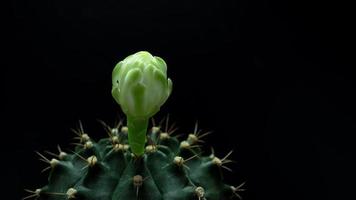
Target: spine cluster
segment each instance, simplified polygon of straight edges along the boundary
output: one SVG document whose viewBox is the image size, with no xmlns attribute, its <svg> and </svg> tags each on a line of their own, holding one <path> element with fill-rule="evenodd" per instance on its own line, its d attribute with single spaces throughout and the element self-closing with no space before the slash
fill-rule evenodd
<svg viewBox="0 0 356 200">
<path fill-rule="evenodd" d="M 78 130 L 73 130 L 77 135 L 77 143 L 74 151 L 64 152 L 59 146 L 57 154 L 46 151 L 46 154 L 55 157 L 51 159 L 37 152 L 41 160 L 48 164 L 44 171 L 49 171 L 48 184 L 41 188 L 34 190 L 25 190 L 31 194 L 23 199 L 28 199 L 32 198 L 42 200 L 63 200 L 67 199 L 84 200 L 161 200 L 218 200 L 231 199 L 235 197 L 241 198 L 239 193 L 242 189 L 243 183 L 236 187 L 225 183 L 223 179 L 223 171 L 233 171 L 225 165 L 234 161 L 228 159 L 232 152 L 221 158 L 216 156 L 213 150 L 210 155 L 203 155 L 202 149 L 203 138 L 211 132 L 201 133 L 197 125 L 192 133 L 188 134 L 185 140 L 180 141 L 177 137 L 172 135 L 177 129 L 168 126 L 168 118 L 160 126 L 153 126 L 148 133 L 144 153 L 141 157 L 133 154 L 128 143 L 128 128 L 120 123 L 113 128 L 101 121 L 109 136 L 96 142 L 84 131 L 81 123 Z"/>
</svg>

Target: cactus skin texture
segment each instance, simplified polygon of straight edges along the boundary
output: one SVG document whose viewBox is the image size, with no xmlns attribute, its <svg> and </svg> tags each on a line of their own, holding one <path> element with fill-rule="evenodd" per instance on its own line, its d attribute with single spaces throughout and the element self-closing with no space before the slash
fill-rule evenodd
<svg viewBox="0 0 356 200">
<path fill-rule="evenodd" d="M 233 161 L 228 159 L 232 151 L 222 158 L 215 157 L 213 150 L 211 155 L 203 155 L 200 144 L 203 137 L 210 133 L 200 133 L 196 124 L 193 132 L 187 136 L 186 140 L 179 141 L 177 137 L 171 134 L 175 131 L 174 127 L 169 127 L 169 117 L 165 120 L 163 129 L 159 126 L 154 126 L 147 132 L 148 121 L 160 108 L 170 95 L 172 88 L 172 81 L 166 77 L 166 64 L 161 58 L 152 56 L 150 53 L 142 51 L 128 57 L 119 63 L 113 70 L 113 84 L 112 93 L 114 98 L 120 105 L 127 117 L 127 126 L 121 126 L 122 122 L 113 128 L 102 122 L 109 136 L 96 142 L 89 137 L 84 131 L 81 122 L 78 130 L 72 130 L 77 134 L 79 141 L 74 151 L 70 152 L 63 152 L 58 146 L 59 154 L 47 153 L 56 157 L 50 160 L 39 152 L 40 159 L 49 165 L 44 171 L 50 170 L 48 185 L 34 191 L 25 190 L 31 194 L 23 199 L 54 200 L 67 200 L 71 199 L 80 200 L 224 200 L 235 198 L 241 198 L 238 192 L 243 191 L 242 184 L 236 187 L 224 183 L 222 169 L 232 170 L 225 165 Z"/>
<path fill-rule="evenodd" d="M 26 190 L 32 194 L 24 199 L 53 200 L 65 200 L 69 199 L 80 200 L 226 200 L 236 197 L 241 198 L 238 192 L 243 190 L 242 185 L 235 187 L 224 183 L 222 170 L 226 169 L 230 171 L 226 164 L 232 161 L 228 159 L 230 152 L 223 158 L 216 157 L 213 152 L 209 155 L 203 156 L 200 145 L 202 138 L 210 132 L 201 134 L 196 125 L 194 132 L 188 135 L 187 140 L 179 141 L 176 136 L 171 136 L 175 129 L 166 127 L 162 129 L 157 126 L 152 127 L 147 135 L 147 142 L 143 156 L 137 157 L 131 152 L 128 142 L 126 126 L 111 128 L 103 122 L 102 123 L 110 136 L 95 142 L 80 128 L 74 131 L 78 136 L 79 142 L 72 153 L 62 151 L 59 147 L 59 154 L 47 153 L 56 157 L 51 160 L 39 153 L 40 159 L 49 164 L 45 171 L 50 170 L 48 185 L 34 191 Z"/>
</svg>

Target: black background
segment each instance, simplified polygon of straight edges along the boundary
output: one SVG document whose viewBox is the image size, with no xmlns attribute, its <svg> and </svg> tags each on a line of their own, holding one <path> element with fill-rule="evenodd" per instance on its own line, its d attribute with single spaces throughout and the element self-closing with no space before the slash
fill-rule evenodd
<svg viewBox="0 0 356 200">
<path fill-rule="evenodd" d="M 120 110 L 111 97 L 111 71 L 116 63 L 131 54 L 141 50 L 146 50 L 165 59 L 168 65 L 168 74 L 174 84 L 173 93 L 158 115 L 158 120 L 170 112 L 171 119 L 177 122 L 183 134 L 191 131 L 197 119 L 202 129 L 216 131 L 206 139 L 215 148 L 218 155 L 223 156 L 231 149 L 235 150 L 232 158 L 238 162 L 229 166 L 236 172 L 226 174 L 230 183 L 238 184 L 246 180 L 247 191 L 243 193 L 244 199 L 350 199 L 353 195 L 356 165 L 354 149 L 355 119 L 355 66 L 352 6 L 342 1 L 335 2 L 319 1 L 216 1 L 189 0 L 171 1 L 108 0 L 104 1 L 83 0 L 73 1 L 37 1 L 13 0 L 11 6 L 10 43 L 4 64 L 7 73 L 3 77 L 5 89 L 5 108 L 2 112 L 6 117 L 2 135 L 6 135 L 5 142 L 9 146 L 5 152 L 7 170 L 3 171 L 3 177 L 9 178 L 6 184 L 11 188 L 11 198 L 18 199 L 24 195 L 23 188 L 35 189 L 45 184 L 47 173 L 41 175 L 39 171 L 46 166 L 38 161 L 34 151 L 55 150 L 57 143 L 67 149 L 74 135 L 69 130 L 76 126 L 79 119 L 83 122 L 86 131 L 96 139 L 105 135 L 96 119 L 101 119 L 113 124 Z"/>
</svg>

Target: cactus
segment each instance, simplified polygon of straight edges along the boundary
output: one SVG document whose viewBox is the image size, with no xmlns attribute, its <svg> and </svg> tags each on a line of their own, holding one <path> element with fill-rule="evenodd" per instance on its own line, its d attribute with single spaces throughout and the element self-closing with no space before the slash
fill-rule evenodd
<svg viewBox="0 0 356 200">
<path fill-rule="evenodd" d="M 96 142 L 84 131 L 81 122 L 78 129 L 73 131 L 77 134 L 79 142 L 73 151 L 65 152 L 58 146 L 58 154 L 48 152 L 46 153 L 56 158 L 50 159 L 37 152 L 41 160 L 49 164 L 43 171 L 50 171 L 47 185 L 35 190 L 25 190 L 31 194 L 22 199 L 55 200 L 75 199 L 80 200 L 198 200 L 218 200 L 231 199 L 235 197 L 241 198 L 239 193 L 242 189 L 243 183 L 235 187 L 223 182 L 223 169 L 232 170 L 225 165 L 233 161 L 228 158 L 232 151 L 222 158 L 218 158 L 212 149 L 211 155 L 203 155 L 201 143 L 204 136 L 211 132 L 201 133 L 196 123 L 194 130 L 182 142 L 173 134 L 176 130 L 175 126 L 169 125 L 169 116 L 158 125 L 147 130 L 149 120 L 160 108 L 170 95 L 172 88 L 172 82 L 167 77 L 166 63 L 160 57 L 154 57 L 147 52 L 138 52 L 118 63 L 114 69 L 112 78 L 113 82 L 112 93 L 113 97 L 118 103 L 127 117 L 127 127 L 121 122 L 112 128 L 100 120 L 109 136 Z"/>
</svg>

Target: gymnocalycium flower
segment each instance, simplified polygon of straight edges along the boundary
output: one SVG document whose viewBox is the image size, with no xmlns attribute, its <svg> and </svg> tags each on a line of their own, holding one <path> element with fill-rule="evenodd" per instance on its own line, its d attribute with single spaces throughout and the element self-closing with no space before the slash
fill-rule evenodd
<svg viewBox="0 0 356 200">
<path fill-rule="evenodd" d="M 141 51 L 129 56 L 122 61 L 119 62 L 115 67 L 112 74 L 112 94 L 114 98 L 120 105 L 125 114 L 137 118 L 147 118 L 151 117 L 158 112 L 160 108 L 170 95 L 172 88 L 172 83 L 170 79 L 168 79 L 166 74 L 167 68 L 165 61 L 159 57 L 153 56 L 149 53 L 145 51 Z"/>
<path fill-rule="evenodd" d="M 112 73 L 112 95 L 127 117 L 129 133 L 129 142 L 132 152 L 140 157 L 144 152 L 144 146 L 146 139 L 146 132 L 149 118 L 158 112 L 171 93 L 172 89 L 172 81 L 167 76 L 167 66 L 164 60 L 156 56 L 152 56 L 149 52 L 141 51 L 127 57 L 116 65 Z"/>
</svg>

